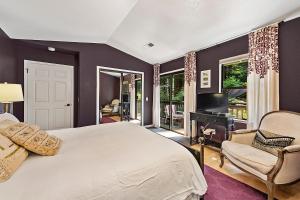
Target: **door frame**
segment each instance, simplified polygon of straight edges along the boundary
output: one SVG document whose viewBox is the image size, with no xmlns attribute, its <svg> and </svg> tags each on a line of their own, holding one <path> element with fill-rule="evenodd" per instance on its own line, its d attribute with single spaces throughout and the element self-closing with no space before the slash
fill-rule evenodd
<svg viewBox="0 0 300 200">
<path fill-rule="evenodd" d="M 96 80 L 97 84 L 96 89 L 96 124 L 100 124 L 100 104 L 99 99 L 100 101 L 100 71 L 103 70 L 107 70 L 119 72 L 128 73 L 140 74 L 142 77 L 142 113 L 141 126 L 144 126 L 144 99 L 145 101 L 144 92 L 144 72 L 131 70 L 122 69 L 118 68 L 114 68 L 102 66 L 96 66 Z"/>
<path fill-rule="evenodd" d="M 44 62 L 29 60 L 24 60 L 24 101 L 24 122 L 27 122 L 28 118 L 28 76 L 27 74 L 28 66 L 30 63 L 41 64 L 52 66 L 54 66 L 71 69 L 72 73 L 71 80 L 71 93 L 72 91 L 71 98 L 71 102 L 72 102 L 70 107 L 71 113 L 70 119 L 71 121 L 71 126 L 73 129 L 74 125 L 74 93 L 75 95 L 74 86 L 74 66 L 68 65 L 58 64 L 54 63 Z"/>
<path fill-rule="evenodd" d="M 160 77 L 165 76 L 170 76 L 172 77 L 171 79 L 174 77 L 172 76 L 179 74 L 184 73 L 184 68 L 180 68 L 180 69 L 173 70 L 168 72 L 160 73 Z M 163 127 L 160 126 L 160 128 L 161 128 L 175 132 L 179 134 L 183 134 L 177 131 L 172 129 L 172 125 L 173 121 L 172 123 L 173 115 L 172 110 L 168 111 L 170 112 L 170 117 L 169 128 L 167 129 Z M 172 102 L 172 88 L 173 84 L 171 80 L 171 84 L 169 90 L 170 88 L 169 94 L 170 92 L 169 100 L 169 104 L 170 108 L 168 109 L 173 109 L 171 108 Z M 186 99 L 187 98 L 184 98 L 184 102 Z"/>
<path fill-rule="evenodd" d="M 135 119 L 138 120 L 137 117 L 137 113 L 138 115 L 137 110 L 138 110 L 137 107 L 137 97 L 136 99 L 137 95 L 137 82 L 140 81 L 142 82 L 142 79 L 141 78 L 137 78 L 136 80 L 135 78 L 135 106 L 134 104 L 135 108 Z"/>
</svg>

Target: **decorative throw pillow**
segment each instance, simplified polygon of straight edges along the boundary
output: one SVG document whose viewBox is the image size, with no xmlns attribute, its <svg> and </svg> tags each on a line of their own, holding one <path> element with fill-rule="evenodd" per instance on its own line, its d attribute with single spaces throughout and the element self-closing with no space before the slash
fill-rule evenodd
<svg viewBox="0 0 300 200">
<path fill-rule="evenodd" d="M 252 143 L 252 146 L 259 149 L 270 153 L 276 156 L 278 156 L 278 151 L 290 145 L 292 145 L 291 144 L 295 138 L 286 136 L 279 135 L 277 134 L 262 130 L 258 130 L 254 139 Z"/>
<path fill-rule="evenodd" d="M 58 138 L 54 136 L 48 135 L 46 131 L 40 130 L 39 126 L 24 124 L 26 123 L 17 123 L 12 125 L 11 125 L 6 128 L 1 130 L 2 135 L 3 135 L 7 137 L 17 144 L 23 147 L 28 150 L 40 155 L 51 156 L 56 154 L 60 146 L 61 140 Z"/>
<path fill-rule="evenodd" d="M 14 121 L 6 119 L 7 120 L 4 120 L 0 121 L 0 133 L 5 129 L 10 126 L 14 124 L 20 123 L 15 121 Z"/>
<path fill-rule="evenodd" d="M 15 144 L 10 140 L 6 137 L 0 134 L 0 182 L 7 181 L 5 180 L 9 179 L 22 163 L 27 157 L 28 156 L 28 152 L 23 148 Z"/>
<path fill-rule="evenodd" d="M 20 122 L 15 116 L 9 113 L 2 113 L 4 114 L 0 114 L 0 121 L 8 120 L 16 122 Z"/>
</svg>

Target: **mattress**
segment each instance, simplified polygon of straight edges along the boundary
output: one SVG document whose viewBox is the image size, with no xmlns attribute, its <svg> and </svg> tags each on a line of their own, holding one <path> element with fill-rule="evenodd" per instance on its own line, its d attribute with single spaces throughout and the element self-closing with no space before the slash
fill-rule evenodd
<svg viewBox="0 0 300 200">
<path fill-rule="evenodd" d="M 199 196 L 205 194 L 207 188 L 207 184 L 199 166 L 190 152 L 180 145 L 168 139 L 158 135 L 144 128 L 134 124 L 126 122 L 114 123 L 78 128 L 50 131 L 49 133 L 57 136 L 63 140 L 62 146 L 57 155 L 48 157 L 35 155 L 31 155 L 8 181 L 0 184 L 0 199 L 7 200 L 172 200 L 199 199 Z"/>
</svg>

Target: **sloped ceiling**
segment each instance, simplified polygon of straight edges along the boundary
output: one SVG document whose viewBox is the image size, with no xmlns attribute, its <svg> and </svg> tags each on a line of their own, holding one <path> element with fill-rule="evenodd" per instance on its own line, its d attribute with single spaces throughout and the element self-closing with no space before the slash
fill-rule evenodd
<svg viewBox="0 0 300 200">
<path fill-rule="evenodd" d="M 249 1 L 241 0 L 115 0 L 111 1 L 103 0 L 30 0 L 23 1 L 17 0 L 0 0 L 0 25 L 11 38 L 20 39 L 25 39 L 78 42 L 105 43 L 152 64 L 164 62 L 182 56 L 188 51 L 201 49 L 228 39 L 247 33 L 256 28 L 285 18 L 300 10 L 300 0 L 283 0 L 253 0 Z M 155 46 L 150 48 L 146 45 L 150 42 Z"/>
</svg>

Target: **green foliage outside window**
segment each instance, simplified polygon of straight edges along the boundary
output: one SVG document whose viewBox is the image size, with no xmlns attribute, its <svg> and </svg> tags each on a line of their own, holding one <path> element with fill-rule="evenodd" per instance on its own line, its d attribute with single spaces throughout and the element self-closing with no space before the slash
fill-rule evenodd
<svg viewBox="0 0 300 200">
<path fill-rule="evenodd" d="M 247 84 L 247 72 L 248 62 L 238 62 L 234 63 L 226 65 L 223 66 L 224 73 L 223 88 L 225 89 L 242 88 L 246 88 Z"/>
<path fill-rule="evenodd" d="M 223 92 L 228 94 L 229 109 L 229 113 L 235 117 L 235 118 L 240 119 L 246 120 L 248 118 L 247 113 L 247 74 L 248 62 L 246 61 L 240 61 L 238 62 L 234 62 L 229 64 L 223 65 Z"/>
</svg>

